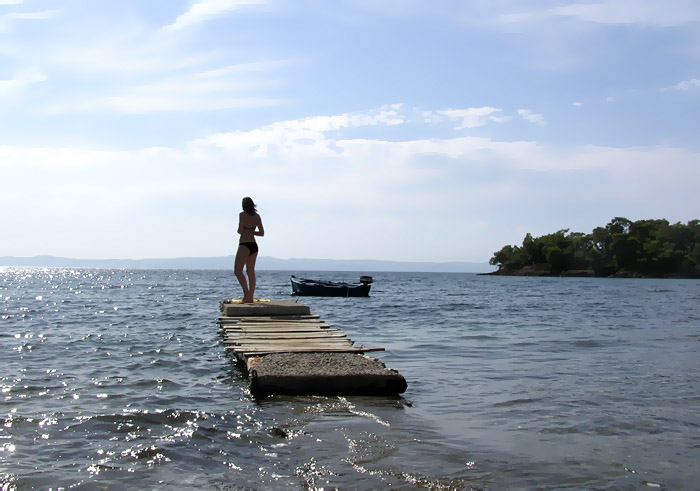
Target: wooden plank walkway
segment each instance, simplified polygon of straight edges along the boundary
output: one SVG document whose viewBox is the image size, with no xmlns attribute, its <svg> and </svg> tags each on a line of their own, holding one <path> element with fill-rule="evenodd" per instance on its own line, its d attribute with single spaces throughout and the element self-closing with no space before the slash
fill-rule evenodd
<svg viewBox="0 0 700 491">
<path fill-rule="evenodd" d="M 223 344 L 246 369 L 251 380 L 251 387 L 266 394 L 275 393 L 298 394 L 351 394 L 358 393 L 377 394 L 381 393 L 396 394 L 403 392 L 406 387 L 405 379 L 394 370 L 389 370 L 379 361 L 363 355 L 368 352 L 384 351 L 384 347 L 358 345 L 341 330 L 333 328 L 324 322 L 305 305 L 283 301 L 249 304 L 231 303 L 224 301 L 221 305 L 222 314 L 217 321 L 223 337 Z M 285 357 L 283 369 L 272 361 L 281 356 Z"/>
<path fill-rule="evenodd" d="M 356 345 L 343 331 L 336 329 L 331 329 L 329 324 L 321 322 L 318 318 L 300 319 L 295 316 L 279 316 L 274 319 L 267 318 L 233 317 L 219 317 L 219 323 L 224 335 L 223 342 L 227 349 L 232 350 L 241 361 L 247 361 L 248 357 L 271 353 L 312 352 L 338 352 L 361 353 L 375 351 L 384 351 L 383 347 Z"/>
</svg>

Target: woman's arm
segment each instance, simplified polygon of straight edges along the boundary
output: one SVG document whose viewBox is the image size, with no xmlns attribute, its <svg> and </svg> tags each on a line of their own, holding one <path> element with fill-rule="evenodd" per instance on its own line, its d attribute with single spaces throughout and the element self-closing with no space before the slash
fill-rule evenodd
<svg viewBox="0 0 700 491">
<path fill-rule="evenodd" d="M 263 235 L 264 237 L 264 230 L 260 216 L 258 214 L 258 222 L 257 224 L 258 230 L 254 232 L 254 235 L 262 237 Z"/>
<path fill-rule="evenodd" d="M 240 213 L 239 216 L 239 222 L 237 232 L 239 235 L 242 234 L 242 217 Z"/>
</svg>

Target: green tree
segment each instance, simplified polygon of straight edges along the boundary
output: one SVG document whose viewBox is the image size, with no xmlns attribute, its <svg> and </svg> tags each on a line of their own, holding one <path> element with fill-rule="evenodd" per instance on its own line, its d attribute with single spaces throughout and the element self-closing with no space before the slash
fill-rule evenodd
<svg viewBox="0 0 700 491">
<path fill-rule="evenodd" d="M 700 220 L 692 220 L 685 225 L 681 223 L 671 224 L 664 219 L 639 220 L 634 222 L 622 217 L 615 217 L 604 227 L 597 227 L 589 234 L 575 232 L 571 234 L 567 228 L 535 238 L 529 232 L 524 238 L 521 246 L 505 246 L 492 257 L 490 264 L 497 266 L 500 271 L 511 273 L 527 268 L 536 270 L 543 274 L 559 274 L 570 269 L 590 269 L 598 276 L 608 276 L 619 272 L 661 276 L 669 274 L 700 277 Z"/>
<path fill-rule="evenodd" d="M 611 247 L 613 254 L 614 263 L 618 271 L 635 272 L 642 261 L 641 261 L 643 249 L 641 242 L 637 239 L 625 233 L 614 233 Z"/>
<path fill-rule="evenodd" d="M 605 226 L 611 234 L 625 234 L 629 233 L 629 229 L 632 222 L 626 218 L 620 217 L 615 217 Z"/>
<path fill-rule="evenodd" d="M 543 246 L 546 262 L 548 264 L 551 274 L 561 274 L 562 272 L 573 268 L 575 256 L 575 245 L 572 237 L 567 235 L 568 229 L 560 230 L 555 233 L 544 236 L 539 239 Z"/>
</svg>

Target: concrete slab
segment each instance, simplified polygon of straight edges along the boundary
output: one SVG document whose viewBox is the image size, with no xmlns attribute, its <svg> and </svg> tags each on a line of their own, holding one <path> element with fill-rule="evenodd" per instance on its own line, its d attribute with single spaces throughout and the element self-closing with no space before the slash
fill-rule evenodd
<svg viewBox="0 0 700 491">
<path fill-rule="evenodd" d="M 276 301 L 248 303 L 232 303 L 229 301 L 222 301 L 220 304 L 221 313 L 226 316 L 235 317 L 258 316 L 309 315 L 311 310 L 308 306 L 290 301 L 282 301 L 274 300 Z"/>
<path fill-rule="evenodd" d="M 406 391 L 407 383 L 403 376 L 395 370 L 387 369 L 383 363 L 366 355 L 351 353 L 276 353 L 250 359 L 248 365 L 248 369 L 252 392 L 259 396 L 274 394 L 314 395 L 397 395 Z"/>
</svg>

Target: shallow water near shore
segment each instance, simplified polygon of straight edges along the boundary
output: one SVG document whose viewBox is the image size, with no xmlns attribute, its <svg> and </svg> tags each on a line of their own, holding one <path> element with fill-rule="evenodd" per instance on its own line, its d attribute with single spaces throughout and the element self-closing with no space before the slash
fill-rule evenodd
<svg viewBox="0 0 700 491">
<path fill-rule="evenodd" d="M 249 393 L 247 380 L 223 348 L 216 324 L 219 300 L 240 295 L 231 271 L 215 271 L 0 268 L 0 483 L 7 487 L 213 488 L 404 487 L 456 488 L 625 487 L 696 488 L 700 475 L 700 281 L 569 278 L 519 278 L 437 273 L 375 273 L 370 298 L 300 298 L 328 323 L 345 331 L 356 343 L 385 346 L 386 351 L 372 354 L 408 379 L 408 391 L 401 397 L 271 397 L 256 401 Z M 360 273 L 259 271 L 257 296 L 289 300 L 289 274 L 320 279 L 355 281 Z"/>
</svg>

